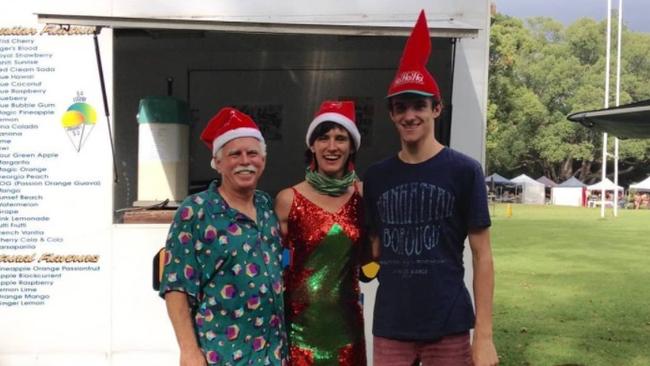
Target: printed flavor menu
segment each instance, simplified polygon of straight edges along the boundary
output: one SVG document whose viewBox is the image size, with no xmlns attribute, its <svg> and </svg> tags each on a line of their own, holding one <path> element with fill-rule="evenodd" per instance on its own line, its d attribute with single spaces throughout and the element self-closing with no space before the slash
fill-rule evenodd
<svg viewBox="0 0 650 366">
<path fill-rule="evenodd" d="M 64 163 L 60 148 L 37 142 L 50 138 L 52 126 L 64 130 L 65 135 L 62 139 L 70 150 L 80 152 L 95 126 L 97 118 L 95 109 L 87 102 L 83 91 L 77 91 L 66 106 L 56 102 L 56 87 L 52 81 L 57 69 L 57 51 L 48 44 L 47 37 L 28 32 L 12 35 L 4 31 L 0 37 L 0 307 L 45 306 L 53 296 L 57 283 L 67 277 L 100 270 L 100 255 L 89 253 L 66 253 L 66 229 L 59 226 L 52 215 L 61 214 L 48 209 L 48 202 L 77 189 L 91 189 L 102 186 L 101 180 L 61 174 L 61 167 Z"/>
</svg>

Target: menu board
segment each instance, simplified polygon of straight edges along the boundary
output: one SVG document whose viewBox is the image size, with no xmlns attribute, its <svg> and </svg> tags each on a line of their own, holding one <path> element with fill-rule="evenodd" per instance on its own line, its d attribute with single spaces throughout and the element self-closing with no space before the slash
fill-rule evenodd
<svg viewBox="0 0 650 366">
<path fill-rule="evenodd" d="M 103 287 L 107 277 L 104 273 L 110 245 L 112 166 L 108 133 L 108 119 L 99 113 L 103 107 L 91 28 L 74 28 L 73 32 L 49 28 L 12 27 L 0 29 L 0 314 L 15 314 L 10 318 L 28 328 L 35 308 L 73 309 L 87 301 L 78 299 L 80 293 L 93 294 L 95 286 Z M 105 289 L 97 292 L 96 298 L 104 297 Z M 7 344 L 13 341 L 3 339 L 0 343 Z"/>
</svg>

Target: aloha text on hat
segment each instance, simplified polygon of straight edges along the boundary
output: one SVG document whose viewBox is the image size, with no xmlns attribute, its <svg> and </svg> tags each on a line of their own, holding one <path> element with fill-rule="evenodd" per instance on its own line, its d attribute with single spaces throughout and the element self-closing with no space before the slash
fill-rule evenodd
<svg viewBox="0 0 650 366">
<path fill-rule="evenodd" d="M 427 63 L 431 52 L 431 40 L 424 10 L 422 10 L 407 42 L 404 49 L 397 72 L 389 87 L 387 98 L 400 94 L 407 93 L 412 93 L 440 98 L 440 93 L 439 88 L 435 80 L 426 68 Z"/>
<path fill-rule="evenodd" d="M 316 127 L 325 122 L 333 122 L 338 124 L 347 130 L 351 137 L 357 150 L 359 149 L 361 141 L 361 137 L 355 121 L 356 119 L 355 106 L 353 101 L 324 101 L 309 126 L 306 135 L 306 143 L 308 147 L 310 138 Z"/>
</svg>

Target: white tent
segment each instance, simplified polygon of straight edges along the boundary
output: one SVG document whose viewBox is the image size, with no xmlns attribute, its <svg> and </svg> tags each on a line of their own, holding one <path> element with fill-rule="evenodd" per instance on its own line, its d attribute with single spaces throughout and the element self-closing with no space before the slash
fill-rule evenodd
<svg viewBox="0 0 650 366">
<path fill-rule="evenodd" d="M 552 205 L 573 206 L 577 206 L 579 207 L 584 205 L 583 192 L 585 188 L 583 187 L 553 187 L 552 190 Z"/>
<path fill-rule="evenodd" d="M 630 190 L 641 191 L 650 191 L 650 176 L 644 180 L 640 182 L 635 184 L 631 184 L 629 187 Z"/>
<path fill-rule="evenodd" d="M 619 203 L 623 199 L 622 195 L 624 188 L 620 186 L 615 185 L 610 179 L 606 178 L 604 180 L 599 182 L 592 185 L 587 186 L 587 190 L 591 193 L 588 200 L 587 205 L 589 207 L 595 207 L 599 205 L 603 201 L 599 197 L 601 192 L 604 190 L 606 191 L 606 198 L 605 203 L 607 208 L 613 205 L 613 200 L 610 195 L 612 193 L 615 191 L 619 192 Z"/>
<path fill-rule="evenodd" d="M 521 202 L 525 204 L 544 204 L 545 200 L 545 185 L 524 174 L 522 174 L 512 179 L 511 178 L 511 182 L 516 183 L 522 186 L 522 197 Z"/>
<path fill-rule="evenodd" d="M 586 185 L 574 177 L 571 178 L 551 189 L 551 196 L 552 204 L 556 205 L 573 206 L 584 206 L 585 202 L 585 195 Z"/>
<path fill-rule="evenodd" d="M 599 182 L 592 185 L 587 186 L 587 190 L 592 191 L 599 191 L 603 190 L 608 191 L 612 191 L 616 190 L 619 191 L 623 191 L 623 187 L 615 185 L 610 179 L 606 178 L 604 180 Z"/>
</svg>

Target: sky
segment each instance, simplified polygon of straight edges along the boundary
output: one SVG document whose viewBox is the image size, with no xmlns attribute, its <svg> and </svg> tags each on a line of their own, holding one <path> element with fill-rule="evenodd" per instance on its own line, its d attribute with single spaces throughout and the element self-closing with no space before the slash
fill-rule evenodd
<svg viewBox="0 0 650 366">
<path fill-rule="evenodd" d="M 494 0 L 497 7 L 497 12 L 504 14 L 521 18 L 525 18 L 537 16 L 545 16 L 553 18 L 567 25 L 582 17 L 587 17 L 599 20 L 605 20 L 607 13 L 607 0 Z M 623 22 L 631 30 L 637 32 L 645 32 L 650 33 L 650 0 L 623 0 Z M 619 0 L 611 0 L 613 10 L 618 8 Z"/>
</svg>

